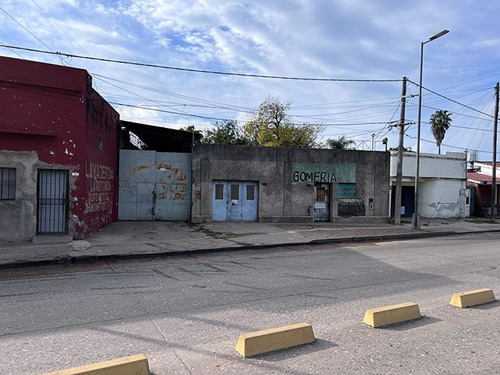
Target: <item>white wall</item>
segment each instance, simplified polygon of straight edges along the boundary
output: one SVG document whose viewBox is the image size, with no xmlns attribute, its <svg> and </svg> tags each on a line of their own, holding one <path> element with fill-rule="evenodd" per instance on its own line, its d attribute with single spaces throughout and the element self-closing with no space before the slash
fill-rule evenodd
<svg viewBox="0 0 500 375">
<path fill-rule="evenodd" d="M 428 154 L 420 154 L 420 165 L 419 174 L 421 178 L 447 178 L 466 179 L 466 153 L 452 153 L 448 152 L 444 155 Z M 415 177 L 416 167 L 416 153 L 412 152 L 405 152 L 403 155 L 403 168 L 402 177 Z M 397 170 L 397 152 L 391 152 L 391 166 L 390 173 L 391 177 L 395 177 Z"/>
<path fill-rule="evenodd" d="M 444 155 L 428 154 L 420 154 L 420 168 L 419 173 L 420 177 L 419 190 L 419 207 L 418 212 L 422 217 L 433 218 L 467 217 L 469 212 L 466 206 L 466 198 L 465 194 L 466 182 L 466 154 L 448 152 Z M 416 153 L 412 152 L 405 152 L 403 155 L 403 170 L 402 174 L 404 183 L 413 185 L 415 180 L 416 164 Z M 391 180 L 391 184 L 394 185 L 397 171 L 397 152 L 391 152 L 391 164 L 390 168 Z"/>
<path fill-rule="evenodd" d="M 461 191 L 464 187 L 462 182 L 457 180 L 428 180 L 420 183 L 419 188 L 419 212 L 422 217 L 433 218 L 442 218 L 461 217 L 461 205 L 465 204 Z"/>
</svg>

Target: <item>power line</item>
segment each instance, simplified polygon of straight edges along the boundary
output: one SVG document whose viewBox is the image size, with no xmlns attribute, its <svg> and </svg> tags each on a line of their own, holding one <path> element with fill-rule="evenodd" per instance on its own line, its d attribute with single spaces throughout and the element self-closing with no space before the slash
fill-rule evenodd
<svg viewBox="0 0 500 375">
<path fill-rule="evenodd" d="M 51 52 L 47 51 L 47 53 L 55 53 L 51 48 L 40 39 L 26 27 L 18 21 L 4 9 L 0 7 L 1 12 L 2 11 L 10 18 L 27 32 L 42 44 L 47 48 L 51 50 Z M 2 45 L 3 46 L 10 49 L 21 49 L 14 46 L 10 46 Z"/>
<path fill-rule="evenodd" d="M 446 144 L 442 143 L 442 146 L 450 148 L 462 150 L 466 151 L 467 150 L 471 150 L 471 147 L 467 148 L 457 146 L 453 146 Z M 432 141 L 427 139 L 421 138 L 422 143 L 423 142 L 430 143 L 435 145 L 435 141 Z M 479 149 L 472 148 L 475 151 L 486 153 L 492 153 L 492 151 L 479 150 Z M 418 138 L 408 135 L 409 134 L 405 134 L 405 136 L 411 139 L 415 140 Z"/>
<path fill-rule="evenodd" d="M 207 105 L 211 105 L 215 108 L 218 108 L 231 110 L 245 112 L 252 112 L 250 108 L 221 103 L 198 98 L 179 94 L 147 86 L 135 84 L 131 82 L 127 82 L 113 78 L 100 75 L 95 73 L 91 73 L 92 76 L 101 79 L 105 82 L 109 84 L 107 80 L 111 80 L 117 82 L 122 83 L 145 90 L 154 92 L 169 96 L 172 96 L 177 98 L 189 100 Z M 177 105 L 186 106 L 190 104 L 175 103 L 171 103 Z M 156 103 L 162 103 L 158 101 L 150 100 Z"/>
<path fill-rule="evenodd" d="M 24 59 L 25 59 L 23 56 L 16 51 L 11 49 L 11 52 L 17 55 L 19 58 Z M 4 45 L 5 44 L 1 41 L 0 40 L 0 45 Z"/>
<path fill-rule="evenodd" d="M 491 118 L 493 118 L 493 116 L 492 115 L 481 111 L 467 105 L 459 102 L 444 95 L 440 94 L 439 93 L 435 91 L 422 86 L 422 90 L 423 89 L 436 95 L 454 103 L 464 107 L 471 110 L 482 114 Z M 408 79 L 408 82 L 412 83 L 418 87 L 418 84 Z"/>
<path fill-rule="evenodd" d="M 8 45 L 0 45 L 2 47 L 40 53 L 63 56 L 82 59 L 99 61 L 146 67 L 165 69 L 189 72 L 233 76 L 257 78 L 289 80 L 312 81 L 335 82 L 366 82 L 379 83 L 400 82 L 402 79 L 355 79 L 333 78 L 292 77 L 288 76 L 263 75 L 246 73 L 223 72 L 219 71 L 205 70 L 189 68 L 185 68 L 154 64 L 134 62 L 129 61 L 103 58 L 78 55 L 60 52 L 48 51 L 41 50 L 30 48 Z"/>
<path fill-rule="evenodd" d="M 108 103 L 120 106 L 136 108 L 146 110 L 155 111 L 165 113 L 173 114 L 183 116 L 194 117 L 203 119 L 221 121 L 225 120 L 227 119 L 199 115 L 180 112 L 163 110 L 155 108 L 145 107 L 146 106 L 133 105 L 121 103 L 109 101 Z"/>
<path fill-rule="evenodd" d="M 221 121 L 227 120 L 226 118 L 207 116 L 177 111 L 172 111 L 149 107 L 145 106 L 128 104 L 111 101 L 107 102 L 119 106 L 136 108 L 146 110 L 172 114 L 177 115 L 184 116 L 193 117 L 210 120 Z M 359 122 L 329 123 L 309 123 L 306 125 L 310 125 L 326 127 L 356 126 L 377 125 L 386 125 L 388 122 L 382 121 L 380 122 Z M 304 124 L 293 123 L 293 125 L 300 126 Z M 374 131 L 369 131 L 370 134 Z M 234 121 L 238 122 L 237 120 Z"/>
</svg>

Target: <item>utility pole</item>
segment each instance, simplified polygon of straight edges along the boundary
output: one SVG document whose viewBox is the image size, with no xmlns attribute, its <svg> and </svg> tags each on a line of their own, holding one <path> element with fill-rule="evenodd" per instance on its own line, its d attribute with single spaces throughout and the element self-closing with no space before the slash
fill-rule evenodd
<svg viewBox="0 0 500 375">
<path fill-rule="evenodd" d="M 407 81 L 407 77 L 403 77 L 402 87 L 401 102 L 400 118 L 399 131 L 399 138 L 397 160 L 396 185 L 395 196 L 394 221 L 395 225 L 401 225 L 401 210 L 402 188 L 402 175 L 403 153 L 405 117 L 406 91 Z"/>
<path fill-rule="evenodd" d="M 495 211 L 497 207 L 497 199 L 496 174 L 496 168 L 497 146 L 497 131 L 498 123 L 499 101 L 499 83 L 497 82 L 495 89 L 495 107 L 494 122 L 493 145 L 493 158 L 492 181 L 491 204 L 491 221 L 495 223 Z"/>
<path fill-rule="evenodd" d="M 372 151 L 375 151 L 375 133 L 373 133 L 372 136 Z"/>
</svg>

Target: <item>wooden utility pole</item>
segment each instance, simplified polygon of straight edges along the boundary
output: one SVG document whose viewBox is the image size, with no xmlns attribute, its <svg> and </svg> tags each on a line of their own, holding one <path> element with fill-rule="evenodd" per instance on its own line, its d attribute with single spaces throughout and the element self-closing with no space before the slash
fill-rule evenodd
<svg viewBox="0 0 500 375">
<path fill-rule="evenodd" d="M 402 87 L 401 102 L 400 118 L 399 131 L 399 138 L 397 160 L 396 183 L 395 196 L 394 217 L 394 221 L 395 225 L 401 225 L 401 210 L 402 188 L 402 175 L 403 153 L 405 117 L 406 91 L 407 81 L 407 77 L 403 77 Z"/>
<path fill-rule="evenodd" d="M 492 181 L 491 204 L 491 221 L 494 222 L 495 220 L 495 211 L 497 207 L 497 199 L 496 174 L 496 167 L 497 145 L 497 129 L 498 123 L 499 101 L 499 83 L 497 82 L 495 89 L 495 107 L 494 122 L 493 145 L 493 158 Z"/>
</svg>

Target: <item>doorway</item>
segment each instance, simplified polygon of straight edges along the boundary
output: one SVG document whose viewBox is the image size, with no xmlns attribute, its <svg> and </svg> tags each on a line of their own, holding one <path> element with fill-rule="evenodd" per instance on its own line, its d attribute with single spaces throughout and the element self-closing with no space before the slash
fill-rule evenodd
<svg viewBox="0 0 500 375">
<path fill-rule="evenodd" d="M 315 198 L 314 207 L 314 222 L 327 222 L 330 220 L 329 205 L 329 194 L 330 190 L 329 188 L 329 184 L 320 184 L 316 183 L 314 189 L 314 194 Z"/>
<path fill-rule="evenodd" d="M 213 181 L 212 218 L 215 221 L 257 221 L 258 215 L 258 182 L 229 181 Z"/>
<path fill-rule="evenodd" d="M 68 227 L 68 212 L 69 170 L 62 170 L 38 169 L 37 198 L 37 233 L 41 234 L 48 233 L 67 233 Z"/>
</svg>

